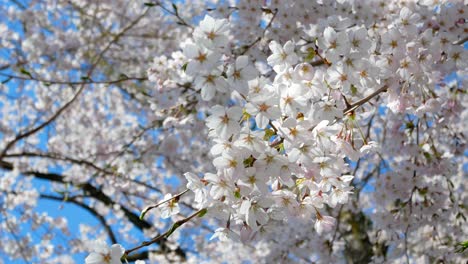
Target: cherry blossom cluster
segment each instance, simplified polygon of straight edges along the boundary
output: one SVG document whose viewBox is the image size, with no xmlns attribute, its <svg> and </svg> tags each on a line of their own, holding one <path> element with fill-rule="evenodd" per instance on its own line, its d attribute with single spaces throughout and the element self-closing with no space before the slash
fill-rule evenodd
<svg viewBox="0 0 468 264">
<path fill-rule="evenodd" d="M 223 18 L 217 19 L 207 15 L 194 30 L 193 39 L 182 45 L 186 60 L 182 67 L 185 74 L 192 78 L 194 91 L 199 91 L 209 114 L 206 121 L 212 145 L 210 152 L 216 172 L 202 174 L 186 173 L 187 188 L 195 193 L 193 200 L 198 208 L 207 208 L 210 215 L 224 222 L 226 226 L 218 228 L 213 236 L 223 241 L 240 240 L 244 242 L 268 236 L 270 227 L 302 218 L 314 221 L 317 233 L 335 230 L 336 219 L 325 214 L 323 208 L 334 208 L 339 204 L 346 204 L 353 189 L 352 169 L 347 162 L 356 162 L 372 156 L 382 152 L 380 144 L 366 136 L 361 128 L 368 119 L 408 116 L 412 122 L 421 118 L 430 119 L 450 102 L 442 102 L 448 94 L 437 88 L 445 74 L 466 69 L 466 53 L 458 41 L 464 32 L 464 20 L 449 12 L 465 13 L 466 7 L 441 6 L 439 11 L 413 6 L 404 6 L 389 13 L 390 23 L 374 22 L 336 15 L 321 19 L 316 24 L 302 25 L 302 35 L 283 42 L 275 40 L 265 43 L 265 55 L 251 54 L 248 45 L 227 49 L 228 32 L 236 29 Z M 404 177 L 392 176 L 393 182 L 376 184 L 384 189 L 375 191 L 375 195 L 389 196 L 388 190 L 398 190 L 399 195 L 382 203 L 407 200 L 412 204 L 414 191 L 427 192 L 428 184 L 408 185 Z M 419 152 L 403 156 L 395 163 L 387 166 L 391 171 L 385 174 L 411 174 L 412 170 L 401 171 L 401 161 L 414 163 L 412 156 L 429 155 L 424 150 L 432 147 L 427 142 Z M 378 117 L 377 110 L 366 105 L 367 99 L 378 95 L 381 99 L 381 107 L 388 109 Z M 405 149 L 398 146 L 392 153 L 388 148 L 384 160 L 392 160 Z M 407 239 L 409 223 L 398 231 Z M 370 207 L 377 211 L 386 209 L 372 203 Z M 218 98 L 231 98 L 220 106 Z M 366 11 L 357 9 L 356 17 Z M 420 160 L 417 166 L 428 166 Z M 403 243 L 400 235 L 395 243 Z M 440 167 L 442 160 L 432 166 Z M 366 111 L 356 111 L 360 106 Z M 434 128 L 427 126 L 428 131 Z"/>
<path fill-rule="evenodd" d="M 468 109 L 467 84 L 467 0 L 356 1 L 290 0 L 208 1 L 36 0 L 30 1 L 6 1 L 0 9 L 0 61 L 0 256 L 29 263 L 332 263 L 463 263 L 465 255 L 456 249 L 468 239 L 466 206 L 468 199 L 466 143 Z M 71 219 L 69 211 L 78 212 Z"/>
</svg>

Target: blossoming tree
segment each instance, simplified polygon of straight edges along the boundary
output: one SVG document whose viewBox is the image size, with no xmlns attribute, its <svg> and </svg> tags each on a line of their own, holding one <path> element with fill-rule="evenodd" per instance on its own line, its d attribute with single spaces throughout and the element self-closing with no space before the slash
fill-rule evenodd
<svg viewBox="0 0 468 264">
<path fill-rule="evenodd" d="M 468 235 L 466 219 L 468 199 L 466 133 L 468 99 L 466 95 L 468 12 L 466 1 L 423 0 L 419 1 L 308 1 L 208 1 L 47 0 L 2 0 L 0 7 L 0 110 L 0 253 L 4 258 L 32 263 L 155 263 L 178 262 L 202 263 L 462 263 Z M 67 206 L 73 206 L 73 213 L 59 213 Z M 70 221 L 79 221 L 79 228 L 71 229 Z M 52 201 L 45 210 L 40 203 Z"/>
</svg>

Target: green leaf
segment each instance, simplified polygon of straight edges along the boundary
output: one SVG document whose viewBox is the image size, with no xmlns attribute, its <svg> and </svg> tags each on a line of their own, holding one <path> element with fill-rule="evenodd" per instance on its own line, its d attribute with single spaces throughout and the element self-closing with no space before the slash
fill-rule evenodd
<svg viewBox="0 0 468 264">
<path fill-rule="evenodd" d="M 461 242 L 457 244 L 456 244 L 455 248 L 455 252 L 460 253 L 464 252 L 468 247 L 468 239 L 467 241 Z"/>
<path fill-rule="evenodd" d="M 358 91 L 357 87 L 353 85 L 351 85 L 351 89 L 349 90 L 351 90 L 351 94 L 354 95 L 356 95 Z"/>
<path fill-rule="evenodd" d="M 156 4 L 154 3 L 148 2 L 143 4 L 146 6 L 151 7 L 156 6 Z"/>
<path fill-rule="evenodd" d="M 30 77 L 31 78 L 32 78 L 32 74 L 30 72 L 23 68 L 20 68 L 20 71 L 21 73 L 26 75 Z"/>
<path fill-rule="evenodd" d="M 144 219 L 144 215 L 145 216 L 147 211 L 145 210 L 141 212 L 139 219 L 142 220 Z"/>
<path fill-rule="evenodd" d="M 426 188 L 422 188 L 418 189 L 420 195 L 423 196 L 427 194 L 428 192 L 428 187 L 424 187 Z"/>
<path fill-rule="evenodd" d="M 169 231 L 167 232 L 166 237 L 167 238 L 175 232 L 181 225 L 181 224 L 177 222 L 175 223 L 174 223 Z"/>
<path fill-rule="evenodd" d="M 411 131 L 415 128 L 415 124 L 414 126 L 413 122 L 409 122 L 411 121 L 407 122 L 406 123 L 406 128 L 410 130 Z"/>
<path fill-rule="evenodd" d="M 263 138 L 265 140 L 269 140 L 274 134 L 275 136 L 275 133 L 273 129 L 266 129 L 265 132 L 265 134 Z"/>
<path fill-rule="evenodd" d="M 431 153 L 425 152 L 423 154 L 425 158 L 429 161 L 431 161 L 432 158 L 430 154 Z"/>
<path fill-rule="evenodd" d="M 312 48 L 311 47 L 307 49 L 307 51 L 305 61 L 312 61 L 316 54 L 316 51 Z"/>
<path fill-rule="evenodd" d="M 178 13 L 178 9 L 175 3 L 172 3 L 172 6 L 176 14 Z"/>
<path fill-rule="evenodd" d="M 242 198 L 241 197 L 240 191 L 235 190 L 237 191 L 234 192 L 234 196 L 238 199 Z"/>
<path fill-rule="evenodd" d="M 279 152 L 284 152 L 285 151 L 284 144 L 285 143 L 282 143 L 276 146 L 276 147 Z"/>
<path fill-rule="evenodd" d="M 184 72 L 185 72 L 187 68 L 188 62 L 184 64 L 183 64 L 181 68 Z"/>
<path fill-rule="evenodd" d="M 205 208 L 203 209 L 202 209 L 198 215 L 199 218 L 202 218 L 205 214 L 206 216 L 206 214 L 208 210 Z"/>
<path fill-rule="evenodd" d="M 243 163 L 245 168 L 252 167 L 255 161 L 255 159 L 251 154 L 251 156 L 244 160 Z"/>
<path fill-rule="evenodd" d="M 250 119 L 251 117 L 252 116 L 248 113 L 247 113 L 246 109 L 241 110 L 243 111 L 242 120 L 245 120 L 246 121 Z"/>
</svg>

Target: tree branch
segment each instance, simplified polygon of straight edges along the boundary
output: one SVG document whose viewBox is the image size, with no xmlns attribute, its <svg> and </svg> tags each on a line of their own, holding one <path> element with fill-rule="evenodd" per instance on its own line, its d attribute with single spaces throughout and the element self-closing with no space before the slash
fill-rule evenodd
<svg viewBox="0 0 468 264">
<path fill-rule="evenodd" d="M 376 96 L 383 92 L 387 91 L 388 87 L 385 85 L 364 98 L 352 104 L 345 109 L 344 112 L 345 115 L 355 110 L 360 106 L 369 101 Z"/>
</svg>

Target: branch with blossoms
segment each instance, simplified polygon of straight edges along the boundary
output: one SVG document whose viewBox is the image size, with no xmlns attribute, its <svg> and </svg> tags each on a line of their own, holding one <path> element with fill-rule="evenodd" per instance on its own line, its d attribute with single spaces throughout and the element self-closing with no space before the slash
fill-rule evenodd
<svg viewBox="0 0 468 264">
<path fill-rule="evenodd" d="M 141 245 L 135 247 L 130 249 L 126 250 L 122 258 L 126 258 L 126 256 L 135 251 L 142 248 L 159 242 L 165 239 L 166 239 L 172 234 L 180 227 L 186 223 L 190 221 L 196 217 L 202 217 L 208 211 L 205 209 L 200 209 L 198 211 L 183 219 L 176 221 L 168 230 L 161 234 L 151 239 L 152 240 L 142 242 Z"/>
<path fill-rule="evenodd" d="M 343 113 L 345 115 L 354 111 L 359 107 L 366 103 L 375 97 L 382 93 L 387 91 L 388 87 L 387 86 L 383 86 L 367 96 L 351 104 L 345 109 Z"/>
<path fill-rule="evenodd" d="M 51 116 L 45 121 L 38 125 L 28 130 L 23 132 L 16 135 L 14 139 L 8 142 L 0 153 L 0 160 L 2 160 L 5 155 L 15 144 L 21 140 L 31 136 L 37 133 L 52 123 L 64 112 L 73 104 L 84 90 L 86 86 L 85 83 L 82 83 L 77 91 L 69 101 L 64 104 Z M 149 9 L 148 8 L 142 12 L 142 14 L 132 21 L 117 34 L 110 41 L 97 55 L 86 74 L 85 78 L 90 79 L 97 66 L 102 59 L 105 53 L 109 50 L 111 46 L 115 44 L 125 33 L 131 29 L 148 13 Z M 26 71 L 26 75 L 27 75 L 31 78 L 33 78 L 31 74 Z"/>
<path fill-rule="evenodd" d="M 43 83 L 45 85 L 61 84 L 62 85 L 72 85 L 70 86 L 79 85 L 102 84 L 115 84 L 127 81 L 146 81 L 148 77 L 132 77 L 124 76 L 120 78 L 113 80 L 100 80 L 98 81 L 92 80 L 86 77 L 83 77 L 84 81 L 70 81 L 54 80 L 42 79 L 34 76 L 29 72 L 25 70 L 21 71 L 26 75 L 25 76 L 21 76 L 3 73 L 0 72 L 0 75 L 8 78 L 1 83 L 5 83 L 12 79 L 15 79 L 29 81 L 35 81 Z"/>
</svg>

